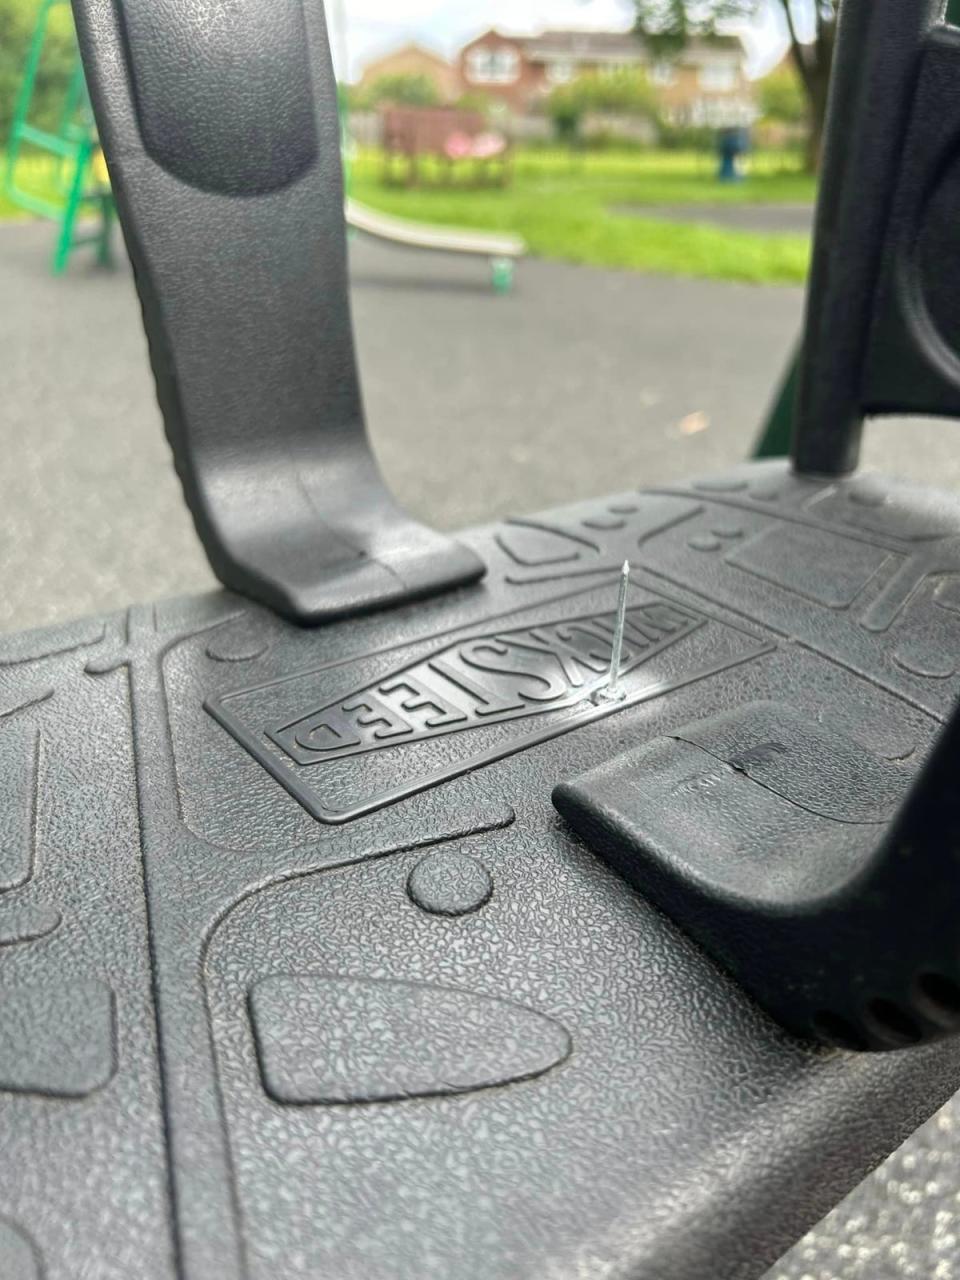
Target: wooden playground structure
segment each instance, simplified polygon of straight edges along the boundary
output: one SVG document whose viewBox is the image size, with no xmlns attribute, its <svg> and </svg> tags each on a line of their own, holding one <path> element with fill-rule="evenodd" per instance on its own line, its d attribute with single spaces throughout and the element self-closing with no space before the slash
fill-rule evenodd
<svg viewBox="0 0 960 1280">
<path fill-rule="evenodd" d="M 383 181 L 390 185 L 421 186 L 467 185 L 477 187 L 503 187 L 510 179 L 511 145 L 505 135 L 493 129 L 482 112 L 450 107 L 387 107 L 381 115 L 381 137 L 383 152 Z"/>
</svg>

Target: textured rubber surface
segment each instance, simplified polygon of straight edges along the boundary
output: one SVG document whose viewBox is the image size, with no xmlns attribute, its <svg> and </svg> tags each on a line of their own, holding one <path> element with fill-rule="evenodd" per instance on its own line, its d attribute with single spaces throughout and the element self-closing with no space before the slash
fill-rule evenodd
<svg viewBox="0 0 960 1280">
<path fill-rule="evenodd" d="M 230 594 L 217 594 L 5 640 L 0 653 L 0 1147 L 0 1275 L 189 1277 L 624 1276 L 677 1280 L 755 1276 L 958 1086 L 958 1042 L 869 1057 L 819 1049 L 783 1033 L 689 940 L 594 856 L 561 822 L 549 801 L 553 784 L 686 724 L 756 701 L 780 701 L 813 722 L 827 709 L 870 754 L 910 774 L 956 692 L 960 645 L 960 503 L 866 481 L 821 485 L 765 464 L 671 493 L 631 494 L 464 536 L 490 567 L 484 583 L 422 604 L 305 632 Z M 629 605 L 637 628 L 625 704 L 599 715 L 588 699 L 624 554 L 635 564 Z M 302 764 L 280 744 L 329 755 Z M 785 549 L 807 547 L 805 568 Z"/>
</svg>

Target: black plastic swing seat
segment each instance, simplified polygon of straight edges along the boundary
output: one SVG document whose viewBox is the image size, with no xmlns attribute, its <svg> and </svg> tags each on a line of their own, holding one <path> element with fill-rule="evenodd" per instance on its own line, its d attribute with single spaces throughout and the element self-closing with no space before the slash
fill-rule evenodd
<svg viewBox="0 0 960 1280">
<path fill-rule="evenodd" d="M 819 866 L 830 849 L 846 862 L 876 846 L 957 690 L 960 661 L 960 501 L 868 478 L 836 482 L 797 479 L 781 464 L 755 464 L 671 492 L 630 493 L 462 535 L 488 568 L 482 584 L 376 615 L 306 631 L 228 592 L 169 602 L 4 640 L 0 653 L 0 1134 L 0 1274 L 6 1278 L 113 1274 L 143 1277 L 509 1277 L 629 1275 L 667 1280 L 754 1276 L 957 1087 L 960 1039 L 875 1055 L 828 1048 L 782 1030 L 723 968 L 580 840 L 550 804 L 553 785 L 661 744 L 640 778 L 662 841 L 692 858 L 727 845 L 745 897 L 759 888 L 742 871 L 762 829 L 767 857 L 752 866 L 773 893 L 771 865 Z M 888 1047 L 923 1031 L 932 1009 L 906 987 L 865 992 L 863 1034 Z M 606 668 L 619 565 L 631 559 L 621 702 L 590 698 Z M 735 768 L 724 765 L 724 735 L 737 737 Z M 734 708 L 743 716 L 737 732 L 715 728 Z M 726 804 L 731 778 L 747 801 Z"/>
<path fill-rule="evenodd" d="M 892 5 L 844 0 L 798 395 L 793 469 L 760 463 L 674 490 L 623 495 L 448 538 L 410 520 L 387 494 L 367 444 L 350 327 L 334 85 L 321 7 L 293 1 L 73 0 L 92 101 L 141 298 L 161 408 L 186 497 L 225 591 L 0 641 L 0 1278 L 438 1280 L 633 1277 L 643 1280 L 744 1280 L 757 1275 L 960 1084 L 960 788 L 960 712 L 960 500 L 869 477 L 848 479 L 865 411 L 960 412 L 955 235 L 959 41 L 932 0 Z M 620 568 L 630 558 L 620 666 L 612 683 Z"/>
</svg>

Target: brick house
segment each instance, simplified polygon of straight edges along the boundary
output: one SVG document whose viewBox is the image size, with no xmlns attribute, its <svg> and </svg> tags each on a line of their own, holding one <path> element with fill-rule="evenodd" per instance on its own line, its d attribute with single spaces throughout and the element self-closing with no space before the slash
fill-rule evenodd
<svg viewBox="0 0 960 1280">
<path fill-rule="evenodd" d="M 525 39 L 504 34 L 492 28 L 464 46 L 456 57 L 455 70 L 463 94 L 480 94 L 492 101 L 501 103 L 517 116 L 525 114 L 536 97 L 543 94 L 542 71 L 525 56 Z"/>
<path fill-rule="evenodd" d="M 705 42 L 691 42 L 674 61 L 652 62 L 647 73 L 656 90 L 662 116 L 669 124 L 694 127 L 750 124 L 757 115 L 753 87 L 745 72 L 745 54 L 741 41 L 732 35 Z"/>
<path fill-rule="evenodd" d="M 735 35 L 691 43 L 674 61 L 654 61 L 643 43 L 630 32 L 548 31 L 536 36 L 513 36 L 491 29 L 463 46 L 456 59 L 455 68 L 461 94 L 481 94 L 506 106 L 514 115 L 526 115 L 555 88 L 585 73 L 602 74 L 644 68 L 656 92 L 664 118 L 673 125 L 718 125 L 748 123 L 755 115 L 752 88 L 744 69 L 745 55 L 741 41 Z"/>
<path fill-rule="evenodd" d="M 399 76 L 422 76 L 434 84 L 439 102 L 453 102 L 460 94 L 460 81 L 455 67 L 441 56 L 415 43 L 409 43 L 370 62 L 365 66 L 356 86 L 361 94 L 366 93 L 380 78 Z"/>
</svg>

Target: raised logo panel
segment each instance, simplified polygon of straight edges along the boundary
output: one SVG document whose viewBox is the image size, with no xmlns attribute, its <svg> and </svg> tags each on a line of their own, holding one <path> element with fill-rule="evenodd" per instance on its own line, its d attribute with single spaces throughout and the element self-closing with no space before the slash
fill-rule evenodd
<svg viewBox="0 0 960 1280">
<path fill-rule="evenodd" d="M 768 646 L 755 637 L 633 583 L 629 591 L 621 669 L 622 700 L 606 702 L 600 694 L 608 679 L 615 619 L 609 584 L 493 619 L 481 626 L 379 654 L 367 655 L 209 700 L 207 710 L 318 818 L 327 822 L 343 822 L 477 767 L 756 655 Z"/>
</svg>

